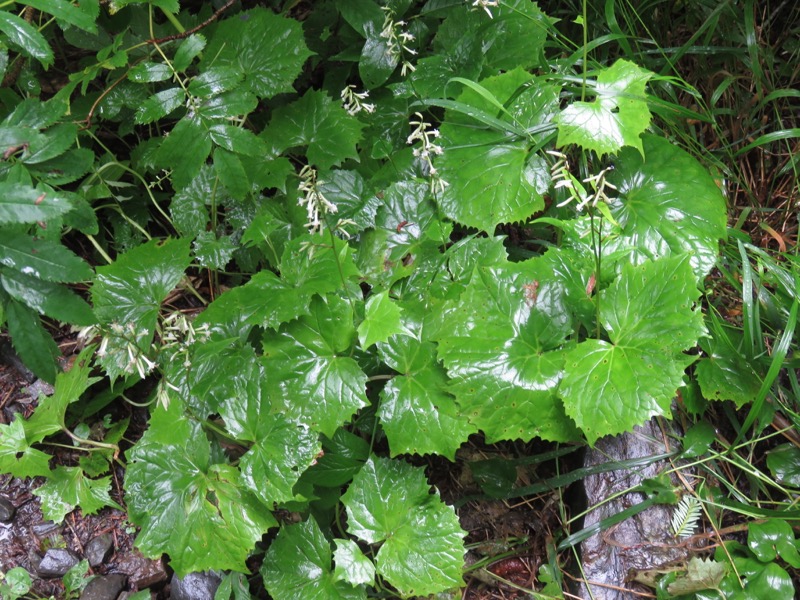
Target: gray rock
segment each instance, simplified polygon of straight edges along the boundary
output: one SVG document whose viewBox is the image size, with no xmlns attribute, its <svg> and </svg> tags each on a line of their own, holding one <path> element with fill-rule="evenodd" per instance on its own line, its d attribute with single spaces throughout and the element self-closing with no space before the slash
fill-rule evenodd
<svg viewBox="0 0 800 600">
<path fill-rule="evenodd" d="M 127 576 L 120 574 L 112 574 L 110 575 L 97 577 L 91 581 L 84 589 L 80 596 L 80 600 L 116 600 L 127 581 Z"/>
<path fill-rule="evenodd" d="M 61 577 L 71 568 L 80 562 L 79 557 L 71 551 L 60 548 L 50 548 L 45 554 L 37 569 L 39 575 L 44 578 L 50 578 Z"/>
<path fill-rule="evenodd" d="M 107 559 L 111 552 L 113 543 L 112 536 L 107 533 L 93 538 L 85 545 L 84 555 L 91 567 L 96 567 L 100 565 Z"/>
<path fill-rule="evenodd" d="M 167 580 L 167 574 L 163 563 L 161 559 L 155 560 L 149 560 L 142 556 L 140 552 L 135 551 L 124 553 L 122 556 L 118 555 L 115 559 L 116 569 L 114 570 L 128 574 L 130 586 L 134 589 L 141 590 L 158 584 Z"/>
<path fill-rule="evenodd" d="M 220 576 L 213 572 L 200 572 L 198 573 L 191 573 L 182 578 L 174 574 L 171 583 L 171 600 L 213 600 L 215 593 L 221 582 Z"/>
<path fill-rule="evenodd" d="M 14 516 L 16 511 L 16 507 L 12 504 L 10 500 L 4 496 L 0 496 L 0 522 L 10 522 Z"/>
</svg>

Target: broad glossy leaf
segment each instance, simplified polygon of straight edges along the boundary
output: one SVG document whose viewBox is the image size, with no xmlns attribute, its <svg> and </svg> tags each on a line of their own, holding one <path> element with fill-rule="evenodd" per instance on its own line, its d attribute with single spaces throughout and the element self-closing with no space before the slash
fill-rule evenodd
<svg viewBox="0 0 800 600">
<path fill-rule="evenodd" d="M 454 511 L 431 492 L 423 470 L 399 460 L 371 457 L 354 479 L 342 499 L 348 515 L 348 532 L 371 544 L 382 543 L 375 559 L 378 574 L 397 589 L 403 597 L 429 595 L 463 585 L 462 572 L 464 552 L 463 538 L 466 534 L 461 529 Z"/>
<path fill-rule="evenodd" d="M 303 424 L 330 437 L 338 427 L 358 410 L 368 404 L 365 392 L 367 378 L 356 361 L 348 356 L 356 337 L 351 308 L 347 301 L 329 294 L 324 299 L 319 297 L 312 302 L 309 315 L 281 327 L 278 333 L 266 333 L 262 342 L 267 379 L 273 404 L 281 412 Z M 297 402 L 297 398 L 304 398 L 302 403 Z"/>
<path fill-rule="evenodd" d="M 740 408 L 754 401 L 758 394 L 761 384 L 761 377 L 753 368 L 752 364 L 739 349 L 738 345 L 741 341 L 742 333 L 731 328 L 725 328 L 722 335 L 718 334 L 701 340 L 700 345 L 707 356 L 700 359 L 695 367 L 695 376 L 705 399 L 712 400 L 731 400 Z"/>
<path fill-rule="evenodd" d="M 200 171 L 211 151 L 212 147 L 210 135 L 198 117 L 187 116 L 180 120 L 169 133 L 162 143 L 157 152 L 157 159 L 162 165 L 173 169 L 172 180 L 176 188 L 180 189 L 188 185 Z"/>
<path fill-rule="evenodd" d="M 381 400 L 377 413 L 385 430 L 392 456 L 400 454 L 440 454 L 454 461 L 456 449 L 477 429 L 460 410 L 448 388 L 449 381 L 445 371 L 437 362 L 435 344 L 426 341 L 422 342 L 408 335 L 395 335 L 388 343 L 379 345 L 380 353 L 384 361 L 399 374 L 387 383 L 381 393 Z"/>
<path fill-rule="evenodd" d="M 25 275 L 19 271 L 8 269 L 0 269 L 0 283 L 10 296 L 36 310 L 41 314 L 51 317 L 60 321 L 82 326 L 93 324 L 96 320 L 90 306 L 81 298 L 70 290 L 66 286 Z"/>
<path fill-rule="evenodd" d="M 13 346 L 23 362 L 36 376 L 52 384 L 56 377 L 56 359 L 61 353 L 52 338 L 42 326 L 39 316 L 29 308 L 15 300 L 10 300 L 6 305 L 6 322 Z"/>
<path fill-rule="evenodd" d="M 323 449 L 324 453 L 311 468 L 304 473 L 303 478 L 317 486 L 331 488 L 339 488 L 350 481 L 355 474 L 360 470 L 370 453 L 369 445 L 365 440 L 341 427 L 334 434 L 331 439 L 323 439 Z"/>
<path fill-rule="evenodd" d="M 767 457 L 767 464 L 771 472 L 777 481 L 783 485 L 800 488 L 800 449 L 790 444 L 784 444 L 768 452 Z"/>
<path fill-rule="evenodd" d="M 354 586 L 361 585 L 374 585 L 375 567 L 371 560 L 365 556 L 356 543 L 351 540 L 339 539 L 335 540 L 336 548 L 334 552 L 334 560 L 335 564 L 334 575 L 336 580 L 346 582 Z"/>
<path fill-rule="evenodd" d="M 362 587 L 354 587 L 344 581 L 338 581 L 331 569 L 332 554 L 330 546 L 313 517 L 304 522 L 282 527 L 266 554 L 260 571 L 267 590 L 272 597 L 288 600 L 366 600 L 366 590 Z"/>
<path fill-rule="evenodd" d="M 779 557 L 796 568 L 800 567 L 800 555 L 796 546 L 795 534 L 788 522 L 781 519 L 773 518 L 761 523 L 749 523 L 748 528 L 748 546 L 760 561 L 766 563 L 774 561 Z"/>
<path fill-rule="evenodd" d="M 367 21 L 364 25 L 364 31 L 366 39 L 359 61 L 359 74 L 367 89 L 372 89 L 384 84 L 394 71 L 402 58 L 402 54 L 398 51 L 392 51 L 388 39 L 382 36 L 382 21 Z"/>
<path fill-rule="evenodd" d="M 73 148 L 67 152 L 57 157 L 29 167 L 30 172 L 35 175 L 42 182 L 51 185 L 65 185 L 75 181 L 90 171 L 94 165 L 95 155 L 90 148 Z"/>
<path fill-rule="evenodd" d="M 31 447 L 31 442 L 27 440 L 22 418 L 17 418 L 8 424 L 0 424 L 0 473 L 7 473 L 20 478 L 42 476 L 48 476 L 50 472 L 49 461 L 51 456 Z"/>
<path fill-rule="evenodd" d="M 379 25 L 384 21 L 384 14 L 378 5 L 371 0 L 335 0 L 336 7 L 346 22 L 364 37 L 367 37 L 367 24 Z"/>
<path fill-rule="evenodd" d="M 229 151 L 248 156 L 263 156 L 267 155 L 269 150 L 265 142 L 248 129 L 225 124 L 218 124 L 211 127 L 209 131 L 212 141 L 219 146 Z"/>
<path fill-rule="evenodd" d="M 153 332 L 161 303 L 180 281 L 189 262 L 189 239 L 183 239 L 162 241 L 153 240 L 117 257 L 113 264 L 97 268 L 97 277 L 91 293 L 96 313 L 101 322 L 135 323 L 138 328 Z"/>
<path fill-rule="evenodd" d="M 114 14 L 122 8 L 129 5 L 144 4 L 146 3 L 173 13 L 176 13 L 180 11 L 179 0 L 115 0 L 112 7 L 110 7 L 111 14 Z"/>
<path fill-rule="evenodd" d="M 305 45 L 301 24 L 298 20 L 281 17 L 264 8 L 255 8 L 224 20 L 218 25 L 204 53 L 203 65 L 207 68 L 212 60 L 214 66 L 231 66 L 245 74 L 244 86 L 261 98 L 269 98 L 283 92 L 294 92 L 292 84 L 301 71 L 303 65 L 311 53 Z"/>
<path fill-rule="evenodd" d="M 489 128 L 476 120 L 451 109 L 445 112 L 445 121 L 441 127 L 443 154 L 436 162 L 442 178 L 449 183 L 438 202 L 447 216 L 463 224 L 481 229 L 492 234 L 497 224 L 525 219 L 544 207 L 543 195 L 550 183 L 550 175 L 544 160 L 537 154 L 531 152 L 533 144 L 530 140 L 509 137 L 507 132 Z M 557 109 L 558 99 L 556 88 L 537 80 L 520 68 L 507 73 L 480 81 L 481 85 L 506 107 L 514 120 L 504 113 L 497 115 L 497 119 L 519 128 L 528 129 L 545 125 L 551 121 Z M 474 90 L 468 88 L 458 97 L 458 102 L 492 114 L 499 112 L 494 105 Z"/>
<path fill-rule="evenodd" d="M 557 143 L 559 147 L 574 143 L 585 149 L 594 151 L 599 155 L 615 153 L 624 146 L 631 146 L 644 153 L 640 136 L 648 127 L 651 117 L 646 98 L 645 85 L 654 74 L 620 58 L 610 67 L 601 71 L 593 90 L 597 97 L 593 102 L 576 101 L 564 109 L 558 119 L 558 138 Z"/>
<path fill-rule="evenodd" d="M 221 94 L 234 88 L 240 83 L 243 78 L 242 72 L 233 66 L 212 66 L 202 72 L 190 82 L 188 89 L 189 93 L 195 96 L 202 97 L 207 97 Z"/>
<path fill-rule="evenodd" d="M 39 190 L 27 185 L 4 182 L 0 184 L 0 224 L 17 223 L 30 224 L 55 218 L 64 214 L 72 209 L 72 205 L 65 196 L 53 190 Z"/>
<path fill-rule="evenodd" d="M 217 182 L 211 167 L 203 166 L 197 176 L 195 176 L 191 183 L 180 190 L 173 196 L 170 206 L 170 212 L 177 231 L 186 236 L 193 237 L 206 230 L 206 226 L 210 220 L 206 204 L 213 201 L 217 192 L 216 186 Z"/>
<path fill-rule="evenodd" d="M 485 432 L 489 441 L 520 438 L 526 440 L 538 436 L 546 439 L 563 441 L 575 438 L 577 433 L 555 395 L 564 370 L 564 355 L 560 348 L 573 329 L 571 308 L 565 283 L 546 258 L 535 258 L 521 263 L 477 267 L 466 290 L 457 302 L 451 302 L 444 311 L 442 329 L 438 337 L 439 355 L 453 381 L 452 389 L 462 410 L 476 426 Z"/>
<path fill-rule="evenodd" d="M 57 466 L 49 475 L 47 481 L 32 493 L 41 499 L 42 513 L 45 519 L 51 520 L 57 523 L 61 523 L 66 515 L 80 505 L 82 514 L 89 515 L 95 514 L 102 508 L 108 506 L 121 509 L 119 505 L 110 498 L 109 494 L 111 475 L 94 480 L 87 478 L 80 467 L 71 467 Z"/>
<path fill-rule="evenodd" d="M 193 244 L 193 252 L 197 261 L 200 266 L 215 270 L 223 270 L 231 260 L 237 247 L 232 241 L 230 236 L 223 236 L 217 237 L 212 231 L 206 231 L 198 234 Z"/>
<path fill-rule="evenodd" d="M 630 430 L 653 416 L 666 414 L 677 390 L 682 384 L 684 370 L 695 358 L 681 353 L 694 345 L 705 330 L 700 312 L 695 309 L 694 304 L 700 293 L 696 286 L 696 280 L 687 259 L 678 257 L 645 263 L 639 266 L 626 265 L 618 279 L 599 295 L 601 321 L 611 341 L 587 340 L 568 351 L 566 358 L 566 374 L 559 390 L 567 412 L 584 432 L 592 445 L 597 438 Z"/>
<path fill-rule="evenodd" d="M 230 569 L 246 572 L 245 560 L 266 531 L 277 524 L 267 509 L 244 487 L 239 471 L 230 465 L 211 463 L 209 443 L 198 423 L 186 420 L 180 413 L 180 402 L 172 402 L 170 413 L 159 408 L 151 418 L 151 428 L 128 454 L 128 468 L 126 474 L 126 498 L 130 519 L 142 528 L 135 543 L 144 555 L 155 558 L 167 552 L 172 567 L 179 575 L 212 569 Z"/>
<path fill-rule="evenodd" d="M 543 14 L 536 4 L 525 0 L 506 0 L 497 7 L 491 9 L 493 14 L 489 27 L 482 36 L 486 49 L 486 61 L 488 66 L 501 71 L 514 69 L 519 67 L 531 69 L 543 66 L 543 50 L 549 26 L 549 18 Z M 482 18 L 488 19 L 488 15 L 482 14 L 478 11 Z"/>
<path fill-rule="evenodd" d="M 320 192 L 331 202 L 336 205 L 338 210 L 336 214 L 337 218 L 353 220 L 360 231 L 374 225 L 377 206 L 380 202 L 378 198 L 367 190 L 363 177 L 357 171 L 341 170 L 336 169 L 324 174 L 322 181 L 318 181 Z M 347 227 L 348 231 L 353 234 L 352 227 Z"/>
<path fill-rule="evenodd" d="M 333 100 L 323 91 L 309 90 L 303 97 L 288 105 L 275 110 L 266 134 L 273 144 L 278 145 L 285 149 L 302 146 L 307 146 L 306 154 L 310 164 L 323 171 L 346 160 L 358 158 L 356 145 L 360 139 L 363 126 L 355 117 L 351 116 L 342 108 L 341 103 Z"/>
<path fill-rule="evenodd" d="M 358 327 L 359 341 L 364 350 L 376 342 L 386 342 L 391 335 L 404 331 L 401 321 L 402 308 L 391 299 L 388 292 L 381 292 L 370 296 L 366 303 L 364 319 Z"/>
<path fill-rule="evenodd" d="M 35 58 L 46 68 L 52 65 L 54 57 L 53 52 L 45 38 L 35 27 L 16 15 L 0 9 L 0 32 L 4 33 L 12 43 L 19 47 L 23 54 Z"/>
<path fill-rule="evenodd" d="M 216 381 L 217 410 L 225 422 L 227 430 L 238 439 L 254 443 L 240 460 L 243 482 L 266 506 L 294 499 L 292 489 L 302 473 L 311 465 L 321 449 L 319 435 L 273 411 L 264 386 L 264 368 L 260 367 L 250 351 L 251 361 L 244 357 L 238 370 L 231 361 L 221 377 L 218 369 L 208 375 Z M 198 393 L 199 389 L 195 387 L 192 392 Z"/>
<path fill-rule="evenodd" d="M 242 89 L 238 89 L 205 99 L 200 104 L 197 109 L 197 113 L 206 121 L 214 121 L 222 119 L 246 115 L 254 111 L 258 103 L 257 97 L 252 93 Z"/>
<path fill-rule="evenodd" d="M 613 244 L 627 248 L 633 262 L 673 255 L 688 254 L 697 275 L 703 278 L 713 267 L 718 256 L 719 241 L 726 237 L 727 212 L 725 200 L 719 188 L 707 171 L 697 160 L 667 139 L 645 134 L 642 139 L 646 160 L 634 149 L 623 149 L 608 180 L 618 187 L 619 200 L 610 206 L 613 217 L 621 226 L 621 237 Z"/>
</svg>

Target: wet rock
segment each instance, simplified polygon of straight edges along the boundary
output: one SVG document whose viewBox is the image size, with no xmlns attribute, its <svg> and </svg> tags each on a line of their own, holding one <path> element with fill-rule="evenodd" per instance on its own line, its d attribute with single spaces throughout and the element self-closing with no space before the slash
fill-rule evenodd
<svg viewBox="0 0 800 600">
<path fill-rule="evenodd" d="M 132 588 L 139 590 L 150 587 L 167 580 L 167 573 L 161 560 L 150 560 L 145 558 L 137 550 L 123 555 L 116 560 L 116 570 L 128 574 L 129 582 Z"/>
<path fill-rule="evenodd" d="M 127 577 L 122 574 L 112 574 L 110 575 L 97 577 L 90 582 L 85 588 L 81 594 L 79 600 L 116 600 L 127 581 Z"/>
<path fill-rule="evenodd" d="M 171 582 L 171 600 L 213 600 L 215 593 L 221 582 L 220 576 L 213 572 L 201 572 L 199 573 L 191 573 L 182 578 L 174 575 Z"/>
<path fill-rule="evenodd" d="M 0 496 L 0 522 L 10 522 L 13 518 L 16 512 L 16 508 L 9 499 L 4 496 Z"/>
<path fill-rule="evenodd" d="M 71 568 L 80 562 L 79 557 L 71 551 L 61 548 L 51 548 L 45 554 L 37 569 L 39 575 L 44 578 L 50 578 L 61 577 Z"/>
<path fill-rule="evenodd" d="M 585 585 L 579 590 L 578 597 L 599 600 L 627 600 L 633 597 L 628 578 L 629 573 L 647 569 L 654 569 L 666 564 L 688 559 L 688 550 L 677 541 L 670 530 L 672 506 L 655 505 L 638 514 L 587 539 L 581 546 L 582 569 L 591 594 Z M 589 527 L 646 499 L 644 494 L 624 492 L 645 480 L 673 467 L 668 460 L 662 460 L 628 471 L 615 471 L 590 475 L 583 480 L 589 507 L 598 506 L 588 513 L 584 521 L 584 527 Z M 614 461 L 644 458 L 676 450 L 664 446 L 664 436 L 654 419 L 630 433 L 601 439 L 587 454 L 584 464 L 588 467 Z"/>
<path fill-rule="evenodd" d="M 93 538 L 85 545 L 84 555 L 91 567 L 96 567 L 102 564 L 109 556 L 111 552 L 113 544 L 112 536 L 107 533 Z"/>
</svg>

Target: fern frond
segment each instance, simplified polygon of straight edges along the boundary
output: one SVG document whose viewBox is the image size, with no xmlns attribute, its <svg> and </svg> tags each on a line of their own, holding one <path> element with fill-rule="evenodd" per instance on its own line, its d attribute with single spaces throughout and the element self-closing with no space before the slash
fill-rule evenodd
<svg viewBox="0 0 800 600">
<path fill-rule="evenodd" d="M 695 530 L 702 513 L 700 501 L 694 496 L 686 494 L 675 508 L 671 522 L 671 528 L 674 535 L 680 538 L 685 538 L 694 535 Z"/>
</svg>

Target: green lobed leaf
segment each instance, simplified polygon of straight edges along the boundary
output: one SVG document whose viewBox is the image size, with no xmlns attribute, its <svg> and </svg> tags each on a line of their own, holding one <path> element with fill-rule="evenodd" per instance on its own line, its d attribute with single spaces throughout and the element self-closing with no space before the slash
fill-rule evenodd
<svg viewBox="0 0 800 600">
<path fill-rule="evenodd" d="M 66 287 L 62 285 L 32 277 L 11 269 L 0 269 L 0 283 L 10 296 L 36 310 L 41 314 L 51 317 L 60 321 L 82 326 L 92 325 L 96 320 L 90 306 L 81 298 Z"/>
<path fill-rule="evenodd" d="M 61 353 L 52 338 L 42 326 L 39 316 L 29 308 L 15 300 L 10 300 L 6 305 L 6 323 L 13 346 L 24 364 L 36 375 L 49 383 L 53 383 L 56 378 L 56 359 Z"/>
<path fill-rule="evenodd" d="M 246 115 L 254 111 L 258 103 L 258 99 L 254 94 L 242 89 L 238 89 L 205 99 L 201 102 L 197 108 L 197 112 L 200 117 L 206 121 L 212 121 Z"/>
<path fill-rule="evenodd" d="M 338 211 L 335 216 L 340 219 L 354 220 L 359 231 L 374 226 L 376 210 L 379 203 L 378 198 L 367 190 L 363 177 L 357 171 L 343 170 L 336 169 L 324 174 L 322 180 L 318 181 L 319 191 L 332 203 L 337 206 Z M 348 227 L 348 232 L 353 233 L 352 227 Z"/>
<path fill-rule="evenodd" d="M 334 576 L 337 581 L 344 581 L 354 586 L 361 585 L 374 585 L 375 566 L 364 554 L 355 542 L 345 539 L 335 539 L 336 548 L 334 551 L 334 559 L 335 565 Z"/>
<path fill-rule="evenodd" d="M 390 298 L 388 291 L 372 295 L 366 302 L 364 319 L 357 329 L 361 346 L 365 349 L 377 342 L 385 342 L 394 334 L 403 332 L 404 328 L 401 321 L 402 310 L 400 306 Z"/>
<path fill-rule="evenodd" d="M 205 51 L 202 66 L 208 67 L 207 61 L 213 61 L 213 65 L 233 67 L 246 75 L 244 83 L 247 89 L 261 98 L 269 98 L 284 92 L 294 92 L 292 85 L 306 60 L 311 54 L 304 41 L 301 23 L 297 20 L 281 17 L 264 8 L 256 8 L 238 14 L 219 23 Z"/>
<path fill-rule="evenodd" d="M 38 60 L 46 68 L 52 65 L 54 58 L 53 51 L 44 37 L 35 27 L 16 15 L 0 9 L 0 32 L 4 33 L 12 43 L 19 47 L 22 53 Z"/>
<path fill-rule="evenodd" d="M 0 592 L 5 600 L 15 600 L 26 595 L 30 590 L 32 586 L 32 582 L 31 577 L 27 570 L 23 567 L 13 567 L 4 573 L 3 581 L 0 581 Z"/>
<path fill-rule="evenodd" d="M 718 186 L 705 168 L 692 156 L 666 139 L 645 134 L 642 139 L 646 160 L 633 149 L 623 149 L 620 153 L 614 171 L 608 175 L 608 181 L 618 188 L 619 200 L 610 206 L 612 216 L 621 225 L 621 234 L 610 248 L 622 246 L 630 261 L 639 263 L 648 258 L 655 260 L 663 256 L 688 254 L 697 277 L 704 277 L 715 265 L 719 250 L 719 241 L 726 238 L 727 213 L 725 200 Z"/>
<path fill-rule="evenodd" d="M 389 40 L 382 35 L 383 14 L 379 20 L 374 21 L 370 20 L 364 23 L 364 31 L 366 38 L 359 61 L 359 75 L 367 89 L 373 89 L 380 86 L 387 81 L 394 71 L 402 58 L 402 53 L 397 49 L 393 50 L 389 44 Z"/>
<path fill-rule="evenodd" d="M 631 146 L 644 153 L 640 136 L 648 127 L 651 117 L 646 99 L 645 86 L 654 73 L 643 69 L 624 59 L 619 59 L 611 66 L 601 71 L 592 90 L 597 96 L 593 102 L 575 101 L 564 109 L 558 118 L 558 136 L 557 145 L 561 147 L 570 144 L 576 144 L 584 149 L 594 151 L 599 155 L 616 153 L 624 146 Z"/>
<path fill-rule="evenodd" d="M 444 153 L 435 161 L 441 177 L 449 184 L 438 201 L 441 208 L 448 217 L 465 225 L 472 226 L 493 234 L 495 226 L 500 223 L 523 220 L 544 207 L 543 195 L 550 183 L 550 174 L 545 162 L 538 154 L 530 152 L 535 140 L 512 138 L 505 132 L 484 126 L 479 122 L 450 108 L 441 127 L 441 144 Z M 505 112 L 496 116 L 501 121 L 517 128 L 527 129 L 546 125 L 552 120 L 558 105 L 557 88 L 535 78 L 520 68 L 482 81 L 480 85 L 502 103 L 513 118 L 511 122 Z M 494 105 L 473 89 L 467 87 L 458 98 L 458 102 L 490 114 L 498 112 Z"/>
<path fill-rule="evenodd" d="M 463 585 L 462 571 L 465 549 L 462 541 L 466 534 L 461 529 L 454 511 L 431 493 L 423 471 L 399 460 L 371 457 L 353 480 L 347 491 L 342 497 L 348 516 L 348 532 L 371 544 L 382 544 L 375 559 L 377 573 L 398 590 L 402 597 L 425 596 Z"/>
<path fill-rule="evenodd" d="M 6 473 L 19 478 L 42 476 L 48 476 L 50 472 L 49 461 L 51 456 L 37 449 L 31 447 L 32 442 L 27 439 L 22 418 L 17 418 L 8 424 L 0 424 L 0 473 Z"/>
<path fill-rule="evenodd" d="M 17 223 L 34 223 L 55 218 L 64 214 L 72 209 L 72 205 L 66 197 L 53 190 L 38 190 L 30 186 L 6 182 L 1 182 L 0 187 L 0 224 Z"/>
<path fill-rule="evenodd" d="M 64 520 L 65 516 L 79 506 L 84 515 L 93 515 L 102 508 L 108 506 L 123 510 L 120 506 L 110 498 L 109 494 L 111 475 L 94 480 L 87 478 L 80 467 L 71 467 L 57 466 L 49 475 L 47 481 L 32 493 L 41 499 L 42 513 L 45 519 L 60 523 Z"/>
<path fill-rule="evenodd" d="M 379 344 L 380 354 L 385 363 L 400 374 L 387 383 L 380 395 L 381 401 L 377 413 L 386 434 L 392 456 L 400 454 L 439 454 L 454 461 L 457 448 L 478 429 L 471 424 L 456 404 L 448 388 L 449 381 L 445 371 L 437 362 L 435 344 L 418 340 L 408 335 L 395 335 L 385 344 Z"/>
<path fill-rule="evenodd" d="M 506 0 L 497 7 L 492 9 L 493 17 L 490 21 L 491 26 L 482 35 L 485 49 L 487 65 L 498 70 L 510 70 L 520 67 L 528 69 L 540 68 L 544 63 L 543 50 L 549 26 L 549 20 L 534 3 L 524 0 Z M 478 10 L 481 19 L 489 19 L 488 15 Z"/>
<path fill-rule="evenodd" d="M 170 132 L 157 151 L 156 158 L 160 165 L 173 169 L 172 180 L 175 187 L 180 189 L 190 184 L 200 171 L 211 152 L 212 146 L 210 135 L 198 117 L 187 116 L 180 120 Z"/>
<path fill-rule="evenodd" d="M 262 342 L 268 389 L 274 406 L 280 411 L 312 429 L 330 437 L 338 427 L 358 410 L 368 404 L 365 392 L 367 378 L 356 361 L 348 356 L 356 337 L 351 305 L 337 296 L 329 295 L 323 298 L 315 298 L 310 307 L 310 314 L 284 326 L 276 333 L 266 332 Z M 303 403 L 297 403 L 297 398 L 304 398 Z"/>
<path fill-rule="evenodd" d="M 564 371 L 564 354 L 561 348 L 573 327 L 569 285 L 552 267 L 552 261 L 545 256 L 522 262 L 476 267 L 466 290 L 457 301 L 448 303 L 443 313 L 443 326 L 437 338 L 439 343 L 438 353 L 453 381 L 451 388 L 463 413 L 485 434 L 490 442 L 503 439 L 530 439 L 535 436 L 560 441 L 574 439 L 577 433 L 555 394 Z"/>
<path fill-rule="evenodd" d="M 232 241 L 230 236 L 223 236 L 217 237 L 212 231 L 203 231 L 198 234 L 193 244 L 193 252 L 198 264 L 203 267 L 216 270 L 223 270 L 232 259 L 233 254 L 237 247 Z"/>
<path fill-rule="evenodd" d="M 66 428 L 64 417 L 68 406 L 79 400 L 84 392 L 101 378 L 90 377 L 91 369 L 91 358 L 95 350 L 94 346 L 89 346 L 76 357 L 71 368 L 66 372 L 57 373 L 54 384 L 54 394 L 40 399 L 38 408 L 25 424 L 26 437 L 32 443 L 39 443 L 48 436 Z"/>
<path fill-rule="evenodd" d="M 718 401 L 731 400 L 740 408 L 752 402 L 758 395 L 761 384 L 761 378 L 743 352 L 739 348 L 742 338 L 741 332 L 727 327 L 715 332 L 713 336 L 701 340 L 700 345 L 706 355 L 699 360 L 695 367 L 695 375 L 704 398 Z"/>
<path fill-rule="evenodd" d="M 252 447 L 239 459 L 243 482 L 266 506 L 294 499 L 293 487 L 301 475 L 314 461 L 321 450 L 319 436 L 306 427 L 292 422 L 281 414 L 274 412 L 264 384 L 265 368 L 259 365 L 252 351 L 245 351 L 245 355 L 233 355 L 233 360 L 226 363 L 217 360 L 209 377 L 212 388 L 193 388 L 193 393 L 214 397 L 216 406 L 211 410 L 219 413 L 226 425 L 227 430 L 238 440 L 252 442 Z"/>
<path fill-rule="evenodd" d="M 272 597 L 290 600 L 355 600 L 366 599 L 366 592 L 362 586 L 354 587 L 343 581 L 338 581 L 331 569 L 332 555 L 330 545 L 314 519 L 310 518 L 304 522 L 282 527 L 266 554 L 260 571 L 267 590 Z"/>
<path fill-rule="evenodd" d="M 239 472 L 234 466 L 212 463 L 210 445 L 199 424 L 183 417 L 181 402 L 172 400 L 169 412 L 158 408 L 151 418 L 150 428 L 136 445 L 127 453 L 126 500 L 130 519 L 142 528 L 135 544 L 145 556 L 156 558 L 169 553 L 171 567 L 181 576 L 191 572 L 213 569 L 229 569 L 246 572 L 245 560 L 266 531 L 277 524 L 268 510 L 244 486 Z"/>
<path fill-rule="evenodd" d="M 214 200 L 216 192 L 216 181 L 213 171 L 208 166 L 203 166 L 200 171 L 193 179 L 190 184 L 184 187 L 173 196 L 170 206 L 170 213 L 177 231 L 185 236 L 193 237 L 206 230 L 206 226 L 210 219 L 206 205 Z"/>
<path fill-rule="evenodd" d="M 153 240 L 117 257 L 116 261 L 110 265 L 97 268 L 97 277 L 91 293 L 96 315 L 102 323 L 133 323 L 140 329 L 153 333 L 160 304 L 181 280 L 189 263 L 189 239 L 164 240 Z"/>
<path fill-rule="evenodd" d="M 357 159 L 358 155 L 356 145 L 360 139 L 363 126 L 356 118 L 347 114 L 340 102 L 333 101 L 324 91 L 310 90 L 293 103 L 275 110 L 266 133 L 268 138 L 285 149 L 307 145 L 306 155 L 310 164 L 323 171 L 340 164 L 347 159 Z"/>
<path fill-rule="evenodd" d="M 782 519 L 773 518 L 761 523 L 749 523 L 748 528 L 748 546 L 760 561 L 768 563 L 780 558 L 795 568 L 800 567 L 800 560 L 794 532 L 788 522 Z"/>
<path fill-rule="evenodd" d="M 700 293 L 696 286 L 696 280 L 686 256 L 650 262 L 638 266 L 626 265 L 618 279 L 599 295 L 600 319 L 611 341 L 587 339 L 566 353 L 566 373 L 559 390 L 567 412 L 582 430 L 592 445 L 598 437 L 627 431 L 656 415 L 666 414 L 678 388 L 682 385 L 684 370 L 695 358 L 681 353 L 694 345 L 705 331 L 701 314 L 694 305 Z"/>
</svg>

